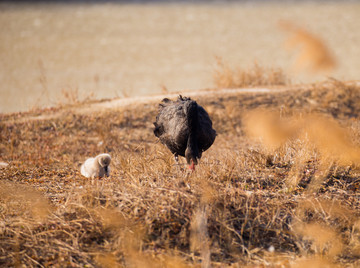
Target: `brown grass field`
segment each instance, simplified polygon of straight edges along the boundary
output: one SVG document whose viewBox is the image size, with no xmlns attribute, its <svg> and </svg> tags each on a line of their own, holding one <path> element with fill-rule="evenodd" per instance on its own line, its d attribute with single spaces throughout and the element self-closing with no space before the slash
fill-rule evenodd
<svg viewBox="0 0 360 268">
<path fill-rule="evenodd" d="M 185 169 L 185 160 L 177 167 L 171 153 L 153 136 L 153 125 L 159 100 L 85 112 L 83 107 L 93 104 L 78 103 L 22 113 L 0 115 L 0 160 L 10 164 L 0 169 L 0 266 L 7 267 L 360 267 L 360 245 L 360 179 L 360 86 L 358 81 L 344 82 L 331 79 L 321 83 L 298 86 L 282 85 L 267 93 L 221 92 L 193 97 L 209 112 L 218 135 L 214 144 L 204 155 L 195 172 L 191 173 Z M 112 154 L 111 177 L 99 179 L 87 179 L 81 176 L 79 170 L 81 163 L 87 158 L 103 152 Z M 260 84 L 284 84 L 284 79 L 264 81 Z M 217 71 L 215 78 L 218 87 L 222 85 Z"/>
</svg>

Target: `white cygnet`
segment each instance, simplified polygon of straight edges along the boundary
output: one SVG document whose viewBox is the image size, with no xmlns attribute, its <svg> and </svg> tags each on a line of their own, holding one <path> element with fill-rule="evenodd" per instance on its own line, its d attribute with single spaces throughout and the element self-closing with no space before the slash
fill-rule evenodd
<svg viewBox="0 0 360 268">
<path fill-rule="evenodd" d="M 93 178 L 100 177 L 109 176 L 110 170 L 109 163 L 110 165 L 111 160 L 111 156 L 108 154 L 102 154 L 98 155 L 94 158 L 90 158 L 88 159 L 82 164 L 81 169 L 81 174 L 86 177 L 89 178 Z"/>
</svg>

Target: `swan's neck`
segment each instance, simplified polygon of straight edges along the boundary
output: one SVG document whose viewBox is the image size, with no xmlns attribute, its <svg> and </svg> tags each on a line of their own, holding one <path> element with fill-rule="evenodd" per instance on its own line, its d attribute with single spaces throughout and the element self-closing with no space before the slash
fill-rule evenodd
<svg viewBox="0 0 360 268">
<path fill-rule="evenodd" d="M 197 164 L 197 158 L 199 158 L 199 152 L 197 140 L 198 122 L 198 115 L 197 106 L 196 102 L 193 101 L 188 105 L 187 110 L 187 119 L 189 130 L 189 135 L 187 143 L 187 147 L 185 153 L 185 155 L 188 165 Z"/>
<path fill-rule="evenodd" d="M 197 105 L 195 101 L 191 101 L 187 106 L 187 113 L 186 111 L 187 120 L 190 132 L 190 133 L 195 132 L 197 131 L 198 125 L 198 109 Z"/>
</svg>

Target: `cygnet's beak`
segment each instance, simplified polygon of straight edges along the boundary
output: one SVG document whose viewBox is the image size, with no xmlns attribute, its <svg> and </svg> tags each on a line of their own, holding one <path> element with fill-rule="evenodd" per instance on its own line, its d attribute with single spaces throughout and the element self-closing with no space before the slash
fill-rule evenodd
<svg viewBox="0 0 360 268">
<path fill-rule="evenodd" d="M 108 176 L 108 166 L 105 166 L 104 169 L 105 171 L 105 175 Z"/>
</svg>

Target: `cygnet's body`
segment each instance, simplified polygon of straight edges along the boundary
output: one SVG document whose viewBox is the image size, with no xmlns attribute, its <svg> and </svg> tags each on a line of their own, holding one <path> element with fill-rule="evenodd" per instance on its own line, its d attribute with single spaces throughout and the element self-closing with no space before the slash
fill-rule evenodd
<svg viewBox="0 0 360 268">
<path fill-rule="evenodd" d="M 93 178 L 100 177 L 109 176 L 110 170 L 109 165 L 111 161 L 111 158 L 109 154 L 100 154 L 94 158 L 90 158 L 88 159 L 82 164 L 81 169 L 81 174 L 86 177 L 89 178 Z"/>
</svg>

